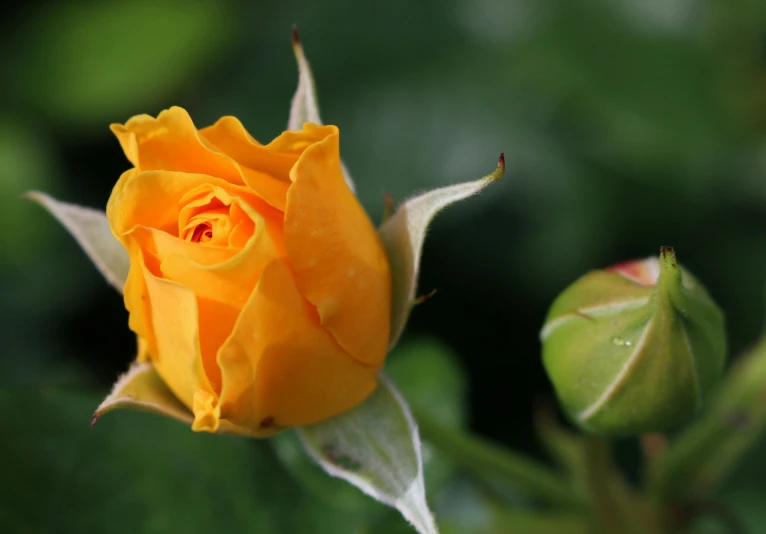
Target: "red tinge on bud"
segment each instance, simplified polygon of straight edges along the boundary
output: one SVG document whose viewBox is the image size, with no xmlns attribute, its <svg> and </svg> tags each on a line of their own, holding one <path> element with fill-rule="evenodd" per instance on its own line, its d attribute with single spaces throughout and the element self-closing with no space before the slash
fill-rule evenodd
<svg viewBox="0 0 766 534">
<path fill-rule="evenodd" d="M 658 258 L 649 258 L 645 259 L 628 261 L 617 264 L 607 268 L 606 271 L 614 272 L 621 275 L 630 280 L 645 286 L 652 286 L 656 284 L 660 272 Z"/>
</svg>

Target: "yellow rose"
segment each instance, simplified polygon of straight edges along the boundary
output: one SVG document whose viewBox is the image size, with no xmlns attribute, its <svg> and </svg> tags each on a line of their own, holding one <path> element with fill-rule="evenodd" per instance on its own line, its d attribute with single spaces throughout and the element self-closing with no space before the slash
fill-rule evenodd
<svg viewBox="0 0 766 534">
<path fill-rule="evenodd" d="M 220 430 L 258 436 L 267 435 L 281 428 L 315 423 L 358 405 L 373 391 L 390 342 L 391 276 L 388 259 L 373 224 L 344 180 L 339 154 L 339 129 L 306 123 L 301 131 L 287 131 L 265 146 L 253 139 L 237 119 L 226 116 L 208 128 L 197 130 L 185 109 L 174 107 L 154 117 L 138 115 L 123 125 L 111 125 L 133 167 L 117 181 L 107 205 L 107 215 L 112 232 L 128 251 L 131 268 L 123 291 L 131 328 L 139 339 L 139 361 L 150 361 L 171 390 L 194 414 L 193 430 L 214 432 Z"/>
</svg>

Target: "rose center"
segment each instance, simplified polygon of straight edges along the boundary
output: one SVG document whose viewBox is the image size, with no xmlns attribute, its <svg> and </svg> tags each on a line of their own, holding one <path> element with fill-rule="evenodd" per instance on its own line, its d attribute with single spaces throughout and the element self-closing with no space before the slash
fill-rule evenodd
<svg viewBox="0 0 766 534">
<path fill-rule="evenodd" d="M 214 198 L 211 202 L 189 212 L 189 216 L 183 223 L 179 224 L 180 236 L 184 239 L 191 242 L 215 245 L 226 245 L 231 228 L 231 219 L 229 206 L 222 205 L 219 200 Z"/>
<path fill-rule="evenodd" d="M 187 193 L 181 200 L 178 221 L 178 237 L 187 241 L 204 245 L 242 248 L 254 231 L 254 223 L 236 202 L 232 202 L 226 195 L 209 186 L 203 186 Z M 220 199 L 218 194 L 224 194 Z"/>
<path fill-rule="evenodd" d="M 195 227 L 192 233 L 190 241 L 197 243 L 201 242 L 205 243 L 211 241 L 213 238 L 213 230 L 212 226 L 209 222 L 205 222 L 200 224 Z"/>
</svg>

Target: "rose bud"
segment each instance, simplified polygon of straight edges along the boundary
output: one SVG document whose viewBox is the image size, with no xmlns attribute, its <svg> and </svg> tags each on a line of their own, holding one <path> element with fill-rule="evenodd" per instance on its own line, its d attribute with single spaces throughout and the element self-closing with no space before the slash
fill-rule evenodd
<svg viewBox="0 0 766 534">
<path fill-rule="evenodd" d="M 177 398 L 194 412 L 194 430 L 223 431 L 265 436 L 280 428 L 311 424 L 356 406 L 373 391 L 390 342 L 391 276 L 386 253 L 376 230 L 345 180 L 341 169 L 338 128 L 307 123 L 298 131 L 286 131 L 267 145 L 258 144 L 235 117 L 225 117 L 209 127 L 198 130 L 185 110 L 175 107 L 154 116 L 140 115 L 112 128 L 133 168 L 124 173 L 114 188 L 105 210 L 113 233 L 129 253 L 131 266 L 124 288 L 124 302 L 130 314 L 129 325 L 139 338 L 139 361 L 150 361 Z"/>
<path fill-rule="evenodd" d="M 344 479 L 382 503 L 397 508 L 420 534 L 434 534 L 438 530 L 426 498 L 421 445 L 417 424 L 404 398 L 380 371 L 387 353 L 398 343 L 412 308 L 426 297 L 417 297 L 419 265 L 427 229 L 434 216 L 448 206 L 478 193 L 505 174 L 505 158 L 501 153 L 494 171 L 479 179 L 428 190 L 388 209 L 381 227 L 376 230 L 354 193 L 354 183 L 340 158 L 338 127 L 322 125 L 313 75 L 294 27 L 291 38 L 298 67 L 298 86 L 291 102 L 287 130 L 265 146 L 254 139 L 235 117 L 224 117 L 211 126 L 197 129 L 186 111 L 176 106 L 153 117 L 142 114 L 112 128 L 133 168 L 122 174 L 112 191 L 105 212 L 56 199 L 34 190 L 24 196 L 44 206 L 70 232 L 106 279 L 123 297 L 138 347 L 137 358 L 94 411 L 91 428 L 104 413 L 119 409 L 145 410 L 192 424 L 192 430 L 264 437 L 293 427 L 309 456 L 329 474 Z"/>
<path fill-rule="evenodd" d="M 611 435 L 630 435 L 668 431 L 685 423 L 694 415 L 722 374 L 726 358 L 726 340 L 723 314 L 700 283 L 687 271 L 678 264 L 672 247 L 661 247 L 659 257 L 622 263 L 607 269 L 590 272 L 572 284 L 553 302 L 541 333 L 544 366 L 564 409 L 576 425 L 590 432 Z"/>
</svg>

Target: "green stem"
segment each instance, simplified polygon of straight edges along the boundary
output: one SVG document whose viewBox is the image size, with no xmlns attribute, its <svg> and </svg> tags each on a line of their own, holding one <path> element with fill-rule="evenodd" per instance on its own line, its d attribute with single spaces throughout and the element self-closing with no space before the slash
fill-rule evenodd
<svg viewBox="0 0 766 534">
<path fill-rule="evenodd" d="M 613 465 L 610 441 L 596 436 L 587 436 L 584 449 L 585 461 L 585 482 L 596 523 L 602 533 L 641 534 L 658 534 L 662 531 L 653 510 L 631 491 L 621 474 Z"/>
<path fill-rule="evenodd" d="M 611 490 L 611 453 L 609 443 L 600 437 L 587 436 L 584 452 L 585 456 L 586 477 L 585 481 L 596 520 L 602 532 L 607 533 L 624 532 L 623 522 L 620 516 L 619 509 Z"/>
<path fill-rule="evenodd" d="M 416 410 L 416 416 L 422 437 L 448 457 L 464 468 L 482 475 L 492 475 L 501 478 L 524 491 L 529 495 L 552 504 L 568 506 L 583 506 L 582 496 L 574 490 L 570 483 L 549 468 L 529 458 L 491 443 L 478 437 L 449 428 L 441 424 L 425 413 Z"/>
</svg>

